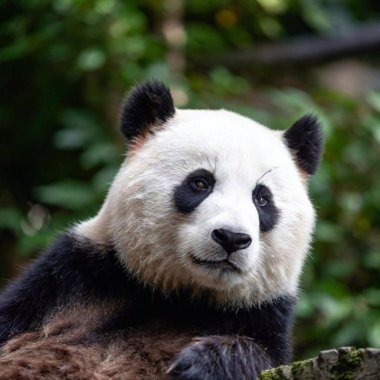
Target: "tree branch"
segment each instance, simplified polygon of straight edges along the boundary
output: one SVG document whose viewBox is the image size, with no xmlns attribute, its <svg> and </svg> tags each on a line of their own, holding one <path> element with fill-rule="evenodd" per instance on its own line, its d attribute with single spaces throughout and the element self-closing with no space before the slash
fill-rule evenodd
<svg viewBox="0 0 380 380">
<path fill-rule="evenodd" d="M 322 351 L 317 358 L 310 359 L 303 361 L 291 363 L 290 365 L 282 366 L 262 372 L 258 379 L 261 380 L 293 380 L 316 379 L 377 379 L 380 371 L 380 349 L 367 348 L 365 349 L 357 349 L 350 347 L 344 347 L 342 348 Z"/>
<path fill-rule="evenodd" d="M 379 52 L 380 44 L 380 22 L 362 25 L 343 35 L 337 36 L 328 36 L 306 37 L 283 42 L 264 45 L 254 49 L 249 49 L 229 52 L 207 58 L 205 55 L 193 57 L 194 63 L 201 66 L 207 66 L 220 64 L 231 67 L 238 67 L 256 65 L 268 65 L 281 66 L 300 65 L 316 63 L 323 61 L 331 60 L 349 55 L 355 55 L 373 51 Z"/>
</svg>

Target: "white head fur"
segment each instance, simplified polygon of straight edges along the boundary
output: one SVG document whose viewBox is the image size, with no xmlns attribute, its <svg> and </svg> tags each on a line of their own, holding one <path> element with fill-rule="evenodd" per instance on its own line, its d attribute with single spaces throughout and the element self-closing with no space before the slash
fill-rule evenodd
<svg viewBox="0 0 380 380">
<path fill-rule="evenodd" d="M 76 233 L 100 244 L 113 245 L 126 269 L 144 282 L 168 292 L 190 287 L 194 295 L 206 294 L 219 304 L 237 306 L 259 304 L 283 295 L 296 295 L 300 273 L 310 244 L 315 219 L 313 207 L 308 197 L 306 183 L 307 176 L 315 171 L 321 148 L 320 130 L 314 118 L 304 117 L 305 131 L 316 130 L 311 149 L 318 143 L 316 155 L 309 157 L 315 163 L 311 168 L 300 153 L 304 153 L 305 143 L 298 130 L 289 133 L 271 130 L 245 117 L 223 110 L 176 110 L 168 119 L 159 114 L 155 123 L 151 120 L 137 138 L 111 187 L 104 205 L 96 217 L 77 226 Z M 189 213 L 178 212 L 174 198 L 175 190 L 189 174 L 199 169 L 208 170 L 216 181 L 209 195 Z M 260 219 L 258 209 L 254 203 L 253 192 L 258 182 L 271 190 L 274 204 L 279 212 L 278 219 L 272 229 L 264 232 L 260 230 Z M 211 237 L 213 231 L 221 228 L 249 235 L 252 241 L 248 247 L 228 253 Z M 157 93 L 158 84 L 147 84 L 145 91 Z M 141 85 L 131 97 L 136 108 L 136 96 L 143 92 Z M 228 265 L 222 264 L 227 259 Z"/>
</svg>

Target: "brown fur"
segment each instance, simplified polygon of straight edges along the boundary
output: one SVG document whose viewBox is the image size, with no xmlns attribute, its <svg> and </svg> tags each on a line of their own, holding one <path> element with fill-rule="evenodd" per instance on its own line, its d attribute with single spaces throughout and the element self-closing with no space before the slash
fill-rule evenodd
<svg viewBox="0 0 380 380">
<path fill-rule="evenodd" d="M 153 328 L 142 331 L 132 329 L 100 335 L 93 333 L 110 309 L 104 312 L 104 307 L 74 308 L 69 312 L 62 312 L 57 314 L 38 331 L 23 333 L 10 340 L 4 347 L 0 360 L 0 379 L 24 380 L 57 379 L 78 380 L 93 379 L 97 380 L 116 379 L 166 379 L 165 373 L 174 357 L 191 339 L 190 332 L 186 333 L 175 331 L 163 332 Z"/>
</svg>

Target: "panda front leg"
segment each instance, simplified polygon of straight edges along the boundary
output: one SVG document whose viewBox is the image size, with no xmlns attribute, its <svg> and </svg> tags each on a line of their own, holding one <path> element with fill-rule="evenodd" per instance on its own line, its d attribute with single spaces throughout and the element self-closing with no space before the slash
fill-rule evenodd
<svg viewBox="0 0 380 380">
<path fill-rule="evenodd" d="M 167 373 L 174 378 L 186 380 L 219 380 L 256 379 L 262 370 L 270 368 L 275 365 L 264 348 L 259 345 L 254 339 L 244 336 L 216 336 L 210 336 L 197 338 L 179 353 L 170 367 Z"/>
</svg>

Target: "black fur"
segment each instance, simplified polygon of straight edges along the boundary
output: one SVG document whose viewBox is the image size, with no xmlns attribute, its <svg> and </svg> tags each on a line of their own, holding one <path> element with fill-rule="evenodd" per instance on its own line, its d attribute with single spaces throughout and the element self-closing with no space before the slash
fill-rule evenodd
<svg viewBox="0 0 380 380">
<path fill-rule="evenodd" d="M 270 368 L 274 366 L 274 362 L 265 351 L 264 347 L 262 347 L 251 338 L 243 336 L 210 336 L 198 339 L 191 345 L 186 347 L 178 356 L 170 369 L 170 374 L 174 377 L 186 380 L 212 380 L 229 379 L 233 380 L 238 379 L 256 379 L 262 370 Z"/>
<path fill-rule="evenodd" d="M 263 233 L 271 230 L 275 227 L 278 222 L 280 215 L 280 211 L 276 206 L 274 202 L 272 193 L 268 187 L 262 184 L 258 184 L 253 192 L 253 201 L 255 205 L 258 212 L 260 224 L 260 229 Z M 263 198 L 268 202 L 263 206 L 258 203 L 258 199 Z"/>
<path fill-rule="evenodd" d="M 39 326 L 43 320 L 55 307 L 75 299 L 88 300 L 92 297 L 96 299 L 103 299 L 120 296 L 127 285 L 126 275 L 113 252 L 102 254 L 94 246 L 78 243 L 71 235 L 63 235 L 42 255 L 15 281 L 11 283 L 0 296 L 0 344 L 4 342 L 10 337 L 18 333 L 33 329 Z"/>
<path fill-rule="evenodd" d="M 185 348 L 177 357 L 171 369 L 173 376 L 184 379 L 221 379 L 254 378 L 262 369 L 288 362 L 290 358 L 290 333 L 292 322 L 294 300 L 290 297 L 284 296 L 260 306 L 235 310 L 219 308 L 211 305 L 206 293 L 203 299 L 194 300 L 191 296 L 191 289 L 181 291 L 172 295 L 164 295 L 158 290 L 143 286 L 131 275 L 124 271 L 114 251 L 78 241 L 75 236 L 68 234 L 58 239 L 47 252 L 34 262 L 19 279 L 9 285 L 0 298 L 0 345 L 17 333 L 37 328 L 56 306 L 62 306 L 74 300 L 116 300 L 125 305 L 123 309 L 103 324 L 96 333 L 100 334 L 133 328 L 143 328 L 155 326 L 160 329 L 178 329 L 178 331 L 190 331 L 202 340 Z"/>
<path fill-rule="evenodd" d="M 176 357 L 170 369 L 171 376 L 182 379 L 206 379 L 210 380 L 239 379 L 255 379 L 258 373 L 265 369 L 289 362 L 291 358 L 290 335 L 292 324 L 294 299 L 284 296 L 274 301 L 260 306 L 237 310 L 225 310 L 211 307 L 206 300 L 190 301 L 189 295 L 184 292 L 167 298 L 157 294 L 152 295 L 147 289 L 140 288 L 134 299 L 121 314 L 112 319 L 103 327 L 104 331 L 120 331 L 130 327 L 137 329 L 155 322 L 157 326 L 165 326 L 183 331 L 192 331 L 194 335 L 200 337 L 194 343 L 184 348 Z"/>
<path fill-rule="evenodd" d="M 202 299 L 192 300 L 190 292 L 184 291 L 169 296 L 165 296 L 158 292 L 153 292 L 150 288 L 140 286 L 131 279 L 128 291 L 128 304 L 122 312 L 108 321 L 103 327 L 103 331 L 121 330 L 132 327 L 137 328 L 152 323 L 163 326 L 175 327 L 181 330 L 191 330 L 202 336 L 215 335 L 248 336 L 264 347 L 275 363 L 287 362 L 290 358 L 289 336 L 292 325 L 294 300 L 291 296 L 283 296 L 270 303 L 266 303 L 256 307 L 236 309 L 222 309 L 211 305 L 206 297 Z"/>
<path fill-rule="evenodd" d="M 204 169 L 198 169 L 191 173 L 184 179 L 182 183 L 175 188 L 174 193 L 174 201 L 175 207 L 179 212 L 187 214 L 192 212 L 199 205 L 206 199 L 213 190 L 215 183 L 215 179 L 213 175 L 208 171 Z M 206 190 L 200 190 L 195 187 L 193 182 L 198 179 L 204 180 L 209 186 Z"/>
<path fill-rule="evenodd" d="M 292 127 L 287 130 L 284 135 L 284 139 L 286 144 L 294 153 L 299 166 L 305 173 L 310 175 L 315 174 L 316 171 L 321 158 L 323 147 L 323 136 L 321 127 L 317 117 L 310 115 L 306 115 L 294 123 Z"/>
<path fill-rule="evenodd" d="M 126 138 L 131 141 L 136 137 L 148 133 L 152 133 L 157 125 L 161 125 L 174 116 L 175 110 L 172 97 L 168 88 L 163 83 L 156 81 L 151 81 L 135 86 L 131 91 L 124 104 L 121 115 L 121 131 Z"/>
</svg>

